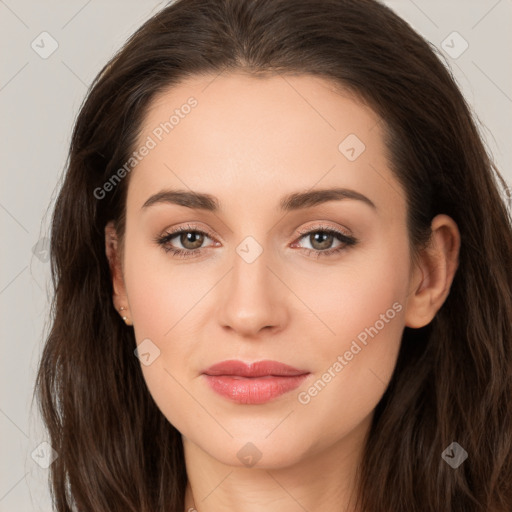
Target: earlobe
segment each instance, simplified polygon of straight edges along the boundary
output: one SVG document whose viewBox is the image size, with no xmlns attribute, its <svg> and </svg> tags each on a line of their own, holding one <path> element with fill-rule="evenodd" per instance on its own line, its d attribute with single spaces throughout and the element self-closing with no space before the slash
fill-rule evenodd
<svg viewBox="0 0 512 512">
<path fill-rule="evenodd" d="M 424 249 L 421 255 L 419 265 L 412 280 L 407 303 L 405 318 L 405 325 L 414 328 L 420 328 L 430 323 L 445 301 L 448 295 L 457 269 L 460 245 L 460 234 L 456 223 L 448 215 L 440 214 L 433 219 L 431 227 L 432 233 L 428 246 Z"/>
</svg>

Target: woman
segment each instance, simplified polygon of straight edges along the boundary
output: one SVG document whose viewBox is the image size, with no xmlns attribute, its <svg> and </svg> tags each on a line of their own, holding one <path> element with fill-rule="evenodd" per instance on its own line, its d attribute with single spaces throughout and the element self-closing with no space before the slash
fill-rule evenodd
<svg viewBox="0 0 512 512">
<path fill-rule="evenodd" d="M 486 151 L 461 92 L 430 46 L 391 10 L 372 0 L 177 0 L 146 22 L 98 75 L 80 111 L 73 134 L 67 173 L 54 210 L 51 251 L 55 296 L 53 325 L 38 368 L 37 395 L 57 458 L 50 469 L 56 511 L 317 511 L 512 511 L 512 223 L 500 193 L 499 175 Z"/>
</svg>

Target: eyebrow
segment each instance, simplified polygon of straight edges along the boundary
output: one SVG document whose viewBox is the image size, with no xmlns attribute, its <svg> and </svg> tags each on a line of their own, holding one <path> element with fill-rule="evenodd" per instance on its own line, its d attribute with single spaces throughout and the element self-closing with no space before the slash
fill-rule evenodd
<svg viewBox="0 0 512 512">
<path fill-rule="evenodd" d="M 349 199 L 361 201 L 377 211 L 377 208 L 371 200 L 359 192 L 350 189 L 342 188 L 332 188 L 328 189 L 311 190 L 304 192 L 297 192 L 284 196 L 280 201 L 280 210 L 287 212 L 312 207 L 330 201 L 337 201 L 345 199 Z M 156 204 L 166 203 L 179 205 L 192 209 L 204 210 L 214 212 L 218 212 L 220 208 L 220 202 L 216 197 L 209 194 L 183 190 L 163 190 L 147 198 L 141 209 L 144 209 Z"/>
</svg>

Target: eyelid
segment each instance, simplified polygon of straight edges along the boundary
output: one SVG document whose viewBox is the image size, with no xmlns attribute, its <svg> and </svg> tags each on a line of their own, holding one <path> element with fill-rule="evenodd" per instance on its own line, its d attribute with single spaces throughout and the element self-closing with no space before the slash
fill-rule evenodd
<svg viewBox="0 0 512 512">
<path fill-rule="evenodd" d="M 332 226 L 327 225 L 319 221 L 319 223 L 311 225 L 306 228 L 304 228 L 297 230 L 297 234 L 303 236 L 315 231 L 332 231 L 347 237 L 353 237 L 350 231 L 345 228 L 340 228 Z"/>
<path fill-rule="evenodd" d="M 217 238 L 213 234 L 209 229 L 188 224 L 184 226 L 179 226 L 175 228 L 166 228 L 162 234 L 162 236 L 177 234 L 188 231 L 197 232 L 207 235 L 210 238 L 215 240 Z"/>
</svg>

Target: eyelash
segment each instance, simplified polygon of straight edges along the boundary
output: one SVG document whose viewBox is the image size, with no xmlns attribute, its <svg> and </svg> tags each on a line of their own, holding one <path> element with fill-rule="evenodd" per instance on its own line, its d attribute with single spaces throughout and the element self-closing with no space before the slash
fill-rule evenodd
<svg viewBox="0 0 512 512">
<path fill-rule="evenodd" d="M 174 248 L 167 244 L 174 238 L 183 233 L 196 233 L 207 236 L 209 238 L 213 239 L 210 233 L 202 230 L 197 229 L 193 226 L 187 226 L 157 237 L 153 240 L 167 253 L 171 252 L 173 257 L 182 258 L 196 257 L 201 255 L 205 248 L 193 249 L 195 250 L 178 249 Z M 320 232 L 330 235 L 334 235 L 343 245 L 323 251 L 314 249 L 302 248 L 309 257 L 312 253 L 316 254 L 316 258 L 323 256 L 332 256 L 358 243 L 358 239 L 347 235 L 335 229 L 322 226 L 316 226 L 315 228 L 304 231 L 299 231 L 300 236 L 299 240 L 303 238 L 307 235 Z"/>
</svg>

